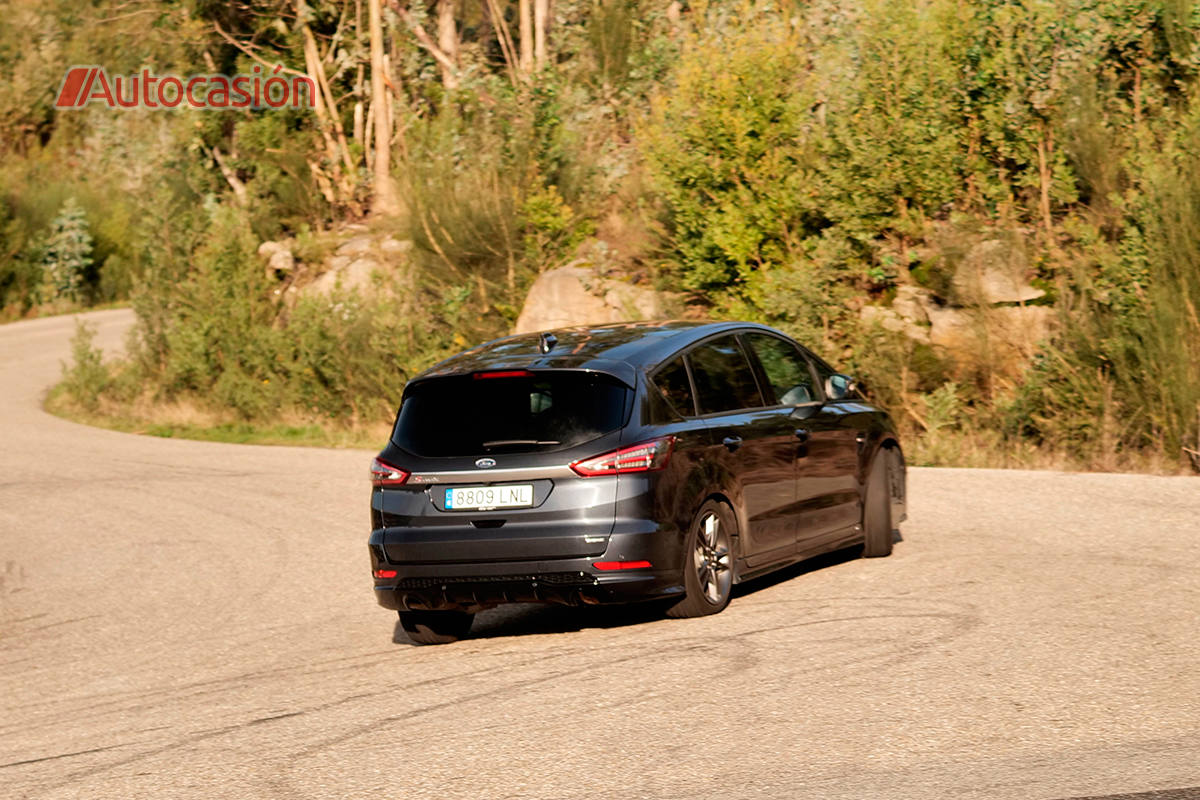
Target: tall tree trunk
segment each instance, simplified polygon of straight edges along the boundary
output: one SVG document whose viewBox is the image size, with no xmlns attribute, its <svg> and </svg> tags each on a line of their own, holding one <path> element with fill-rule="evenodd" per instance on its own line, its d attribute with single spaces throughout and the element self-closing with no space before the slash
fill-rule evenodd
<svg viewBox="0 0 1200 800">
<path fill-rule="evenodd" d="M 400 212 L 399 196 L 391 177 L 390 168 L 391 143 L 392 133 L 384 71 L 385 67 L 381 0 L 368 0 L 371 73 L 371 103 L 374 114 L 374 138 L 375 142 L 373 186 L 374 196 L 371 213 L 382 216 L 394 216 Z"/>
<path fill-rule="evenodd" d="M 498 0 L 485 0 L 485 4 L 488 9 L 491 23 L 496 34 L 497 40 L 500 45 L 510 79 L 514 86 L 524 77 L 518 71 L 518 58 L 516 54 L 514 44 Z"/>
<path fill-rule="evenodd" d="M 1040 196 L 1040 207 L 1043 223 L 1048 241 L 1053 241 L 1053 236 L 1050 193 L 1052 177 L 1052 166 L 1050 162 L 1053 152 L 1053 134 L 1049 130 L 1048 125 L 1043 121 L 1041 125 L 1041 132 L 1037 144 L 1037 153 L 1039 161 Z"/>
<path fill-rule="evenodd" d="M 550 13 L 550 0 L 534 0 L 534 55 L 535 69 L 540 72 L 547 65 L 547 29 Z"/>
<path fill-rule="evenodd" d="M 315 38 L 307 22 L 307 5 L 304 0 L 296 0 L 295 6 L 297 17 L 303 37 L 303 44 L 307 69 L 315 84 L 316 92 L 322 96 L 335 137 L 337 150 L 347 175 L 354 173 L 354 162 L 351 156 L 335 99 L 332 93 Z"/>
<path fill-rule="evenodd" d="M 454 89 L 459 87 L 459 81 L 457 71 L 459 39 L 456 24 L 456 15 L 458 8 L 458 0 L 438 0 L 438 47 L 449 59 L 451 65 L 441 64 L 443 84 L 446 89 Z"/>
<path fill-rule="evenodd" d="M 527 75 L 532 71 L 534 58 L 533 15 L 532 0 L 519 0 L 518 8 L 519 22 L 520 52 L 520 68 L 523 74 Z"/>
</svg>

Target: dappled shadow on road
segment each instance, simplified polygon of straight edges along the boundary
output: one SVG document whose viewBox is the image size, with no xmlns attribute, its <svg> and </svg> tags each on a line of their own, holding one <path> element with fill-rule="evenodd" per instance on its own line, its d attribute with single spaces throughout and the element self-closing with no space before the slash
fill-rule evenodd
<svg viewBox="0 0 1200 800">
<path fill-rule="evenodd" d="M 613 628 L 637 625 L 664 619 L 672 601 L 651 601 L 651 602 L 606 606 L 571 606 L 525 603 L 504 605 L 477 614 L 469 638 L 492 638 L 575 632 L 590 628 Z M 861 556 L 861 547 L 853 547 L 818 556 L 735 586 L 732 602 L 809 573 L 853 561 Z M 392 641 L 397 644 L 412 644 L 397 620 Z"/>
</svg>

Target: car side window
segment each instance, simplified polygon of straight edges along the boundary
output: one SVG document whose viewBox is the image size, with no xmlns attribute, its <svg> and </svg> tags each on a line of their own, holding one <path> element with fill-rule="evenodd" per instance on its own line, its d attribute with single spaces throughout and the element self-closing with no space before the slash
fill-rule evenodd
<svg viewBox="0 0 1200 800">
<path fill-rule="evenodd" d="M 794 345 L 775 336 L 758 333 L 750 333 L 743 335 L 757 356 L 769 383 L 774 390 L 777 401 L 784 405 L 798 405 L 813 402 L 820 397 L 814 385 L 813 375 L 806 360 Z"/>
<path fill-rule="evenodd" d="M 690 361 L 701 413 L 705 414 L 764 406 L 752 369 L 735 337 L 730 335 L 706 343 L 690 351 L 688 355 Z"/>
<path fill-rule="evenodd" d="M 683 358 L 678 357 L 654 374 L 652 380 L 662 396 L 681 416 L 688 417 L 695 416 L 696 411 L 691 384 Z"/>
</svg>

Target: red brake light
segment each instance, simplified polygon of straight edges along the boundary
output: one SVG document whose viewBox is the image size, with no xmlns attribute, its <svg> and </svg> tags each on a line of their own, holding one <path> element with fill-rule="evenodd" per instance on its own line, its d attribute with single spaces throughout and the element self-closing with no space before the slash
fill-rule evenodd
<svg viewBox="0 0 1200 800">
<path fill-rule="evenodd" d="M 675 436 L 667 436 L 591 458 L 578 461 L 570 465 L 572 470 L 584 477 L 658 470 L 665 467 L 669 459 L 675 440 Z"/>
<path fill-rule="evenodd" d="M 410 475 L 408 471 L 392 466 L 377 457 L 372 460 L 370 468 L 370 478 L 372 486 L 391 486 L 404 484 Z"/>
<path fill-rule="evenodd" d="M 384 579 L 395 578 L 397 574 L 396 570 L 381 569 L 373 570 L 373 577 L 379 579 Z"/>
<path fill-rule="evenodd" d="M 531 377 L 533 373 L 527 370 L 501 370 L 499 371 L 478 372 L 473 375 L 474 379 L 510 378 L 521 377 Z"/>
<path fill-rule="evenodd" d="M 644 560 L 638 561 L 616 561 L 594 562 L 593 565 L 596 569 L 603 571 L 607 571 L 633 569 L 643 569 L 652 567 L 651 562 Z"/>
</svg>

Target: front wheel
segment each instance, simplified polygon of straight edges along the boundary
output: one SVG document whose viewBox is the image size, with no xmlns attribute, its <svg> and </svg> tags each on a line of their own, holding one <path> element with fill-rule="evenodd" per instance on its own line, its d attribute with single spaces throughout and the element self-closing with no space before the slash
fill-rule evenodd
<svg viewBox="0 0 1200 800">
<path fill-rule="evenodd" d="M 694 519 L 685 542 L 684 580 L 686 591 L 685 598 L 667 611 L 669 616 L 680 618 L 695 617 L 718 613 L 728 605 L 732 593 L 733 575 L 733 541 L 737 529 L 735 517 L 730 506 L 711 500 L 704 503 Z"/>
<path fill-rule="evenodd" d="M 872 463 L 868 477 L 863 508 L 864 549 L 863 557 L 885 557 L 891 554 L 893 545 L 891 507 L 890 472 L 888 451 L 881 449 L 876 455 Z"/>
<path fill-rule="evenodd" d="M 411 641 L 418 644 L 446 644 L 454 642 L 466 636 L 473 622 L 474 614 L 460 611 L 400 611 L 399 616 L 401 624 Z"/>
</svg>

